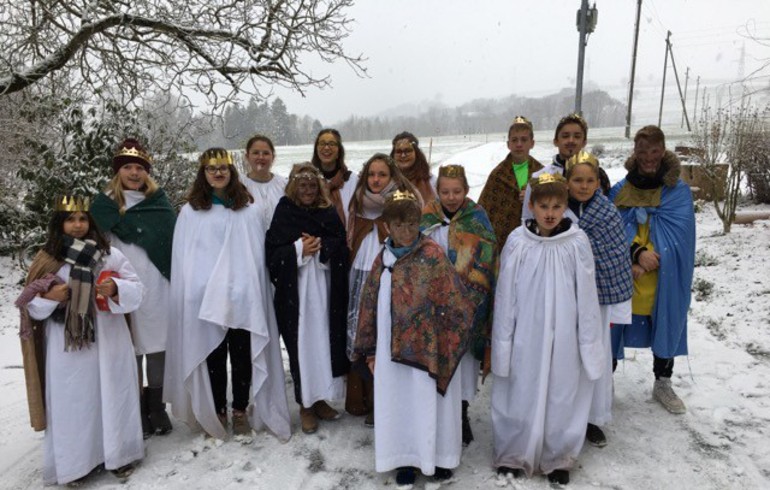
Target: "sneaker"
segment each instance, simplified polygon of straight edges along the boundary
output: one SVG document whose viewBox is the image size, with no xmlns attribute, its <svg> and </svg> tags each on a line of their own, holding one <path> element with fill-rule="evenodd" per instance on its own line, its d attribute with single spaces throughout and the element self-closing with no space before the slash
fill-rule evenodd
<svg viewBox="0 0 770 490">
<path fill-rule="evenodd" d="M 365 426 L 370 428 L 374 428 L 375 423 L 374 422 L 374 410 L 371 410 L 366 416 L 364 423 Z"/>
<path fill-rule="evenodd" d="M 412 488 L 412 487 L 416 481 L 416 468 L 412 467 L 402 467 L 398 468 L 396 476 L 396 484 L 400 490 L 406 490 Z"/>
<path fill-rule="evenodd" d="M 561 485 L 567 485 L 569 482 L 569 471 L 562 469 L 557 469 L 548 474 L 547 478 L 549 482 Z"/>
<path fill-rule="evenodd" d="M 653 388 L 653 398 L 659 402 L 670 412 L 674 414 L 682 414 L 686 413 L 686 408 L 682 400 L 677 396 L 672 387 L 670 378 L 661 377 L 661 378 L 655 380 Z"/>
<path fill-rule="evenodd" d="M 316 432 L 318 427 L 318 420 L 315 414 L 313 409 L 301 407 L 300 410 L 300 417 L 301 425 L 303 433 L 307 434 L 311 434 Z"/>
<path fill-rule="evenodd" d="M 135 466 L 132 464 L 128 464 L 117 469 L 111 470 L 111 473 L 119 480 L 125 482 L 128 478 L 135 470 Z"/>
<path fill-rule="evenodd" d="M 252 434 L 252 429 L 249 423 L 248 417 L 245 411 L 238 410 L 232 410 L 232 418 L 233 434 L 237 436 L 248 436 Z"/>
<path fill-rule="evenodd" d="M 444 481 L 449 479 L 453 477 L 453 472 L 451 469 L 439 467 L 435 467 L 433 478 L 437 481 Z"/>
<path fill-rule="evenodd" d="M 319 419 L 328 421 L 331 420 L 335 420 L 340 417 L 340 413 L 328 405 L 325 401 L 321 400 L 314 403 L 312 407 L 312 410 Z"/>
<path fill-rule="evenodd" d="M 592 445 L 596 447 L 603 447 L 607 445 L 607 440 L 605 435 L 601 428 L 593 424 L 588 423 L 586 431 L 586 440 Z"/>
</svg>

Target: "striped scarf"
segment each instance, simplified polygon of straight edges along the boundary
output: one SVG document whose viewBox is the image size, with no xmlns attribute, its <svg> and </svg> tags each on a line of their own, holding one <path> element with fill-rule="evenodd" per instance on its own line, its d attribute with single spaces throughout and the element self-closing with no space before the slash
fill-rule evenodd
<svg viewBox="0 0 770 490">
<path fill-rule="evenodd" d="M 79 350 L 90 345 L 95 340 L 94 321 L 94 304 L 91 292 L 94 281 L 94 271 L 102 255 L 95 241 L 89 239 L 81 240 L 69 236 L 64 236 L 62 254 L 65 262 L 71 265 L 69 281 L 70 295 L 65 314 L 65 350 Z"/>
</svg>

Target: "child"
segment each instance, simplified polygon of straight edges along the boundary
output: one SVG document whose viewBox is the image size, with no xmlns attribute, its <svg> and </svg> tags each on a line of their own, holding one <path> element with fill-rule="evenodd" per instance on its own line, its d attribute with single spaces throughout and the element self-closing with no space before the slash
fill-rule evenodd
<svg viewBox="0 0 770 490">
<path fill-rule="evenodd" d="M 603 374 L 609 361 L 601 340 L 602 327 L 590 243 L 584 232 L 563 217 L 567 204 L 567 188 L 563 177 L 545 173 L 530 182 L 532 193 L 529 207 L 535 217 L 510 235 L 502 252 L 500 273 L 497 284 L 492 335 L 492 371 L 495 376 L 492 391 L 492 419 L 494 434 L 495 465 L 502 480 L 525 473 L 529 477 L 536 472 L 546 474 L 550 482 L 564 484 L 569 483 L 569 473 L 583 445 L 595 380 Z"/>
<path fill-rule="evenodd" d="M 321 172 L 324 178 L 324 183 L 332 203 L 343 225 L 347 225 L 348 219 L 347 213 L 357 182 L 358 175 L 348 169 L 345 162 L 345 152 L 340 133 L 335 129 L 327 128 L 320 131 L 317 136 L 314 145 L 314 151 L 311 162 L 316 169 Z"/>
<path fill-rule="evenodd" d="M 271 171 L 275 156 L 275 150 L 272 140 L 266 136 L 258 134 L 248 140 L 246 147 L 245 159 L 249 169 L 248 173 L 240 179 L 255 199 L 255 204 L 261 207 L 264 223 L 264 231 L 269 228 L 277 203 L 284 194 L 287 182 L 286 178 L 275 174 Z"/>
<path fill-rule="evenodd" d="M 45 430 L 43 479 L 45 484 L 66 484 L 84 478 L 101 462 L 121 480 L 133 472 L 133 462 L 143 458 L 144 450 L 140 414 L 139 389 L 134 349 L 124 315 L 136 310 L 142 301 L 143 288 L 131 264 L 119 250 L 111 248 L 88 212 L 88 201 L 73 196 L 57 199 L 49 226 L 47 242 L 32 263 L 24 290 L 15 304 L 21 308 L 21 336 L 32 426 L 37 430 Z M 111 275 L 109 279 L 100 280 L 101 275 Z"/>
<path fill-rule="evenodd" d="M 475 399 L 480 362 L 483 358 L 490 332 L 491 312 L 494 286 L 497 269 L 497 246 L 494 232 L 483 208 L 467 197 L 469 187 L 463 167 L 459 165 L 440 166 L 437 187 L 438 199 L 429 202 L 423 210 L 421 225 L 425 233 L 442 247 L 466 286 L 474 307 L 472 334 L 469 350 L 462 359 L 459 373 L 461 385 L 462 409 L 462 444 L 466 446 L 474 439 L 468 416 L 469 403 Z"/>
<path fill-rule="evenodd" d="M 114 176 L 103 193 L 98 194 L 90 209 L 95 221 L 114 247 L 124 253 L 134 267 L 146 291 L 141 306 L 131 314 L 131 326 L 140 383 L 143 377 L 143 360 L 146 359 L 147 387 L 142 390 L 142 424 L 145 437 L 155 434 L 163 435 L 171 431 L 172 427 L 162 399 L 167 331 L 169 322 L 169 301 L 172 240 L 176 214 L 164 192 L 150 176 L 152 159 L 137 139 L 129 138 L 121 143 L 114 156 L 112 164 Z"/>
<path fill-rule="evenodd" d="M 497 252 L 502 248 L 510 232 L 521 224 L 522 209 L 524 204 L 524 191 L 531 176 L 544 167 L 529 154 L 535 143 L 531 121 L 518 115 L 509 128 L 507 146 L 509 150 L 508 156 L 493 169 L 488 178 L 479 198 L 479 203 L 484 209 L 488 215 L 497 238 Z"/>
<path fill-rule="evenodd" d="M 223 440 L 227 435 L 227 360 L 229 352 L 232 378 L 232 422 L 234 435 L 243 442 L 251 440 L 252 428 L 258 430 L 264 423 L 281 441 L 290 438 L 290 425 L 278 335 L 272 304 L 272 296 L 265 268 L 264 233 L 260 207 L 253 204 L 253 198 L 239 180 L 238 172 L 229 153 L 222 148 L 211 148 L 201 154 L 197 173 L 186 203 L 180 212 L 175 229 L 172 259 L 171 295 L 172 321 L 169 330 L 164 398 L 171 403 L 173 415 L 192 426 L 200 425 L 208 435 Z"/>
<path fill-rule="evenodd" d="M 394 159 L 399 169 L 403 174 L 419 192 L 421 201 L 425 203 L 435 198 L 435 177 L 431 172 L 430 165 L 424 153 L 419 146 L 419 140 L 412 133 L 404 131 L 396 135 L 392 141 L 392 146 L 390 157 Z"/>
<path fill-rule="evenodd" d="M 569 114 L 561 119 L 557 125 L 554 135 L 553 144 L 557 149 L 557 153 L 553 158 L 552 162 L 531 176 L 536 177 L 544 173 L 557 174 L 561 176 L 565 176 L 565 167 L 567 160 L 585 147 L 587 143 L 588 127 L 586 120 L 578 114 Z M 530 211 L 529 207 L 525 207 L 522 214 L 522 222 L 533 218 L 532 212 Z M 524 202 L 530 203 L 530 189 L 527 187 L 525 195 Z"/>
<path fill-rule="evenodd" d="M 581 151 L 568 160 L 566 173 L 569 192 L 569 208 L 565 214 L 586 233 L 590 241 L 595 262 L 596 280 L 603 328 L 601 337 L 604 351 L 611 354 L 610 323 L 626 324 L 631 322 L 631 298 L 633 291 L 630 257 L 625 240 L 623 226 L 617 209 L 604 195 L 600 187 L 600 170 L 598 162 L 592 154 Z M 586 433 L 587 442 L 599 447 L 606 445 L 606 438 L 599 426 L 611 421 L 612 393 L 612 364 L 608 362 L 600 379 L 595 383 L 593 400 Z"/>
<path fill-rule="evenodd" d="M 309 163 L 295 165 L 290 175 L 285 195 L 279 202 L 266 237 L 267 263 L 271 279 L 275 287 L 275 306 L 279 329 L 289 356 L 290 371 L 294 384 L 295 399 L 300 406 L 300 420 L 303 433 L 310 434 L 317 431 L 319 419 L 329 421 L 339 418 L 340 414 L 326 402 L 344 399 L 345 390 L 344 377 L 349 371 L 350 362 L 346 354 L 348 290 L 348 251 L 344 226 L 326 188 L 322 173 Z"/>
<path fill-rule="evenodd" d="M 390 235 L 374 263 L 362 294 L 360 318 L 354 353 L 364 357 L 374 376 L 375 408 L 375 451 L 376 471 L 384 472 L 397 469 L 396 484 L 406 486 L 415 483 L 417 469 L 441 481 L 452 477 L 451 469 L 459 465 L 461 451 L 460 402 L 460 385 L 453 376 L 467 348 L 472 320 L 472 306 L 460 279 L 442 249 L 430 239 L 419 234 L 420 207 L 415 196 L 409 191 L 395 193 L 387 200 L 383 214 Z"/>
</svg>

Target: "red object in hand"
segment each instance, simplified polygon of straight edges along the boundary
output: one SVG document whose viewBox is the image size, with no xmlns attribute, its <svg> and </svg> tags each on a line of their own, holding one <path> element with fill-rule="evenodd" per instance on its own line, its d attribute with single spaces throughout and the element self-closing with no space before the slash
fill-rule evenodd
<svg viewBox="0 0 770 490">
<path fill-rule="evenodd" d="M 120 278 L 118 272 L 114 271 L 105 270 L 100 273 L 96 281 L 96 284 L 101 284 L 109 279 L 114 278 Z M 108 299 L 103 295 L 97 293 L 95 299 L 98 310 L 103 311 L 110 311 L 108 303 Z"/>
</svg>

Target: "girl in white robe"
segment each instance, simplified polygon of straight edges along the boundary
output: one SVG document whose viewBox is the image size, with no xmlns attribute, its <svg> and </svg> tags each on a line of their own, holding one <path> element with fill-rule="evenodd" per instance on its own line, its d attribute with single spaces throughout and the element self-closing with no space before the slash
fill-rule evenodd
<svg viewBox="0 0 770 490">
<path fill-rule="evenodd" d="M 201 426 L 207 434 L 220 439 L 226 438 L 226 365 L 225 338 L 229 339 L 231 360 L 235 349 L 250 349 L 250 363 L 233 374 L 233 416 L 233 427 L 235 435 L 248 437 L 253 429 L 258 430 L 264 425 L 283 441 L 290 437 L 290 426 L 278 336 L 264 261 L 264 233 L 259 207 L 253 205 L 251 196 L 239 181 L 237 172 L 228 153 L 221 149 L 209 149 L 200 156 L 200 167 L 188 202 L 181 210 L 175 227 L 171 286 L 172 322 L 169 332 L 164 398 L 172 404 L 172 414 L 194 427 Z M 236 423 L 242 424 L 244 413 L 248 415 L 247 423 L 240 432 Z M 248 335 L 247 345 L 242 345 L 243 331 Z M 227 336 L 232 329 L 239 331 L 237 336 Z M 248 399 L 249 386 L 244 384 L 250 378 L 251 395 Z M 211 357 L 216 349 L 223 356 Z"/>
<path fill-rule="evenodd" d="M 494 435 L 494 463 L 501 478 L 525 474 L 530 477 L 536 472 L 546 474 L 551 482 L 565 484 L 569 482 L 569 474 L 583 445 L 595 380 L 604 372 L 608 359 L 601 340 L 602 326 L 595 281 L 593 256 L 587 236 L 567 219 L 562 219 L 567 203 L 567 188 L 563 178 L 545 174 L 538 179 L 531 179 L 532 199 L 529 206 L 535 218 L 512 232 L 503 249 L 495 299 L 491 365 L 494 376 L 492 395 L 492 419 Z"/>
<path fill-rule="evenodd" d="M 275 174 L 271 170 L 275 157 L 275 148 L 271 139 L 266 136 L 257 134 L 248 140 L 246 147 L 245 159 L 248 166 L 248 172 L 241 176 L 241 180 L 255 200 L 255 205 L 261 208 L 261 213 L 263 220 L 264 230 L 269 229 L 277 203 L 284 194 L 287 182 L 285 177 Z"/>
<path fill-rule="evenodd" d="M 48 241 L 33 263 L 24 296 L 22 317 L 44 323 L 43 330 L 36 326 L 33 335 L 45 334 L 44 371 L 40 380 L 27 380 L 45 385 L 45 425 L 43 477 L 45 484 L 66 484 L 85 477 L 100 463 L 123 480 L 133 471 L 133 463 L 145 457 L 139 409 L 138 379 L 131 336 L 124 315 L 137 309 L 142 301 L 143 288 L 131 264 L 119 250 L 111 248 L 98 231 L 92 218 L 80 206 L 68 211 L 56 211 L 50 225 Z M 92 319 L 92 331 L 85 324 L 78 335 L 73 328 L 72 315 L 78 316 L 76 302 L 89 310 L 85 317 Z M 92 265 L 84 265 L 82 252 L 75 261 L 72 250 L 88 251 L 90 245 L 101 257 L 92 256 Z M 116 274 L 97 285 L 96 277 L 109 271 Z M 94 293 L 100 296 L 103 310 L 94 306 Z M 83 279 L 84 273 L 92 279 Z"/>
</svg>

